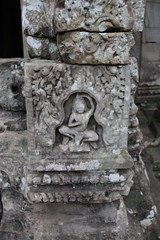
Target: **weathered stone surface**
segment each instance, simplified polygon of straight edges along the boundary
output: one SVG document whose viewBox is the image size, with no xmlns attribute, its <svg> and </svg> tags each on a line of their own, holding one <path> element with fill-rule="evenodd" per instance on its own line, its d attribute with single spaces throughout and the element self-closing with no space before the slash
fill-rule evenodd
<svg viewBox="0 0 160 240">
<path fill-rule="evenodd" d="M 90 64 L 86 66 L 70 65 L 45 61 L 34 61 L 26 66 L 26 97 L 28 121 L 29 154 L 27 150 L 26 132 L 18 131 L 26 129 L 23 125 L 24 115 L 17 111 L 12 120 L 12 111 L 0 111 L 0 121 L 2 128 L 0 142 L 0 186 L 2 190 L 0 208 L 4 210 L 0 230 L 0 239 L 24 240 L 76 240 L 123 240 L 127 239 L 134 240 L 147 240 L 147 230 L 155 221 L 156 208 L 149 199 L 149 193 L 148 182 L 144 178 L 146 172 L 135 168 L 137 178 L 139 182 L 138 196 L 141 200 L 137 201 L 136 197 L 136 206 L 131 206 L 135 199 L 132 194 L 127 209 L 122 198 L 128 195 L 133 184 L 133 177 L 134 173 L 131 169 L 133 162 L 126 148 L 134 150 L 133 159 L 137 160 L 140 152 L 139 148 L 141 137 L 138 131 L 138 121 L 136 116 L 137 108 L 134 102 L 133 95 L 135 94 L 138 76 L 136 63 L 133 59 L 129 67 L 129 49 L 132 45 L 130 37 L 122 43 L 117 41 L 120 36 L 127 36 L 126 31 L 132 30 L 133 22 L 132 15 L 136 18 L 134 28 L 140 30 L 142 25 L 143 9 L 142 1 L 109 0 L 105 1 L 98 0 L 88 1 L 79 0 L 75 1 L 66 0 L 54 1 L 26 0 L 24 4 L 24 26 L 28 41 L 30 56 L 42 58 L 57 59 L 57 51 L 55 43 L 53 22 L 55 3 L 56 5 L 56 16 L 55 23 L 58 33 L 59 46 L 62 42 L 66 48 L 61 54 L 66 63 L 78 63 Z M 90 37 L 84 37 L 87 54 L 83 55 L 81 51 L 83 44 L 82 38 L 78 39 L 78 43 L 72 45 L 73 54 L 78 54 L 70 62 L 66 59 L 69 55 L 70 47 L 66 42 L 74 33 L 63 33 L 74 30 L 86 31 L 95 33 L 82 33 Z M 98 45 L 93 36 L 101 36 L 101 45 L 110 44 L 106 51 L 93 50 Z M 102 43 L 102 36 L 116 36 L 116 48 L 106 38 Z M 126 55 L 121 52 L 121 48 L 127 46 Z M 119 31 L 119 33 L 105 33 L 108 31 Z M 92 64 L 105 64 L 100 66 L 89 66 Z M 110 56 L 109 46 L 114 51 Z M 142 188 L 147 185 L 147 194 Z M 129 133 L 129 146 L 127 146 L 128 134 Z M 118 64 L 110 66 L 106 66 L 106 64 Z M 113 62 L 113 57 L 119 58 Z M 131 3 L 135 4 L 134 9 Z M 62 36 L 66 38 L 61 40 Z"/>
<path fill-rule="evenodd" d="M 5 216 L 3 218 L 0 229 L 0 235 L 1 239 L 8 240 L 8 239 L 19 240 L 23 239 L 30 240 L 32 239 L 37 240 L 43 239 L 48 240 L 54 239 L 61 240 L 82 240 L 94 239 L 98 240 L 101 239 L 116 240 L 122 240 L 126 239 L 137 240 L 144 240 L 138 231 L 133 232 L 127 215 L 127 211 L 125 206 L 123 200 L 117 201 L 113 203 L 99 204 L 77 204 L 73 203 L 69 204 L 39 204 L 29 205 L 20 194 L 12 189 L 3 191 L 3 195 L 2 200 L 4 204 L 4 212 Z M 17 216 L 17 211 L 20 214 Z"/>
<path fill-rule="evenodd" d="M 0 133 L 2 133 L 7 130 L 8 131 L 14 131 L 27 130 L 26 121 L 26 113 L 24 112 L 17 112 L 7 111 L 1 110 L 0 113 Z"/>
<path fill-rule="evenodd" d="M 30 57 L 33 58 L 39 58 L 55 60 L 59 58 L 59 55 L 57 46 L 55 41 L 45 38 L 36 38 L 31 36 L 27 36 L 26 38 L 28 46 L 28 52 Z"/>
<path fill-rule="evenodd" d="M 24 77 L 24 68 L 23 70 L 25 60 L 23 59 L 0 59 L 0 108 L 4 110 L 21 111 L 25 111 L 25 101 L 23 93 Z"/>
<path fill-rule="evenodd" d="M 138 108 L 135 104 L 134 98 L 135 96 L 139 80 L 138 68 L 137 61 L 135 58 L 131 58 L 130 61 L 131 80 L 131 89 L 130 108 L 129 118 L 128 129 L 128 150 L 130 154 L 134 160 L 135 161 L 139 160 L 139 157 L 142 150 L 142 142 L 143 136 L 139 127 L 139 122 L 137 116 Z"/>
<path fill-rule="evenodd" d="M 160 43 L 154 44 L 156 43 L 145 43 L 147 44 L 143 44 L 142 47 L 143 60 L 147 62 L 160 62 L 160 52 L 156 50 L 160 48 Z"/>
<path fill-rule="evenodd" d="M 26 64 L 26 96 L 28 119 L 29 143 L 30 153 L 34 155 L 32 162 L 36 171 L 43 171 L 90 170 L 114 168 L 127 168 L 132 166 L 127 150 L 128 123 L 129 111 L 129 101 L 130 97 L 129 88 L 130 71 L 128 66 L 115 66 L 111 67 L 101 66 L 100 67 L 68 65 L 63 64 L 35 62 L 36 63 Z M 80 127 L 76 127 L 77 120 Z M 78 110 L 80 105 L 83 110 Z M 90 127 L 87 123 L 91 120 Z M 72 118 L 75 118 L 75 122 L 72 122 Z M 82 118 L 84 122 L 80 124 Z M 43 157 L 39 159 L 40 154 Z M 38 161 L 36 164 L 36 157 Z"/>
<path fill-rule="evenodd" d="M 55 1 L 51 0 L 46 1 L 36 0 L 27 0 L 23 2 L 22 15 L 23 25 L 23 29 L 26 35 L 41 37 L 55 37 L 55 28 L 59 32 L 63 32 L 73 30 L 82 30 L 103 32 L 111 29 L 120 30 L 129 30 L 133 27 L 133 31 L 142 31 L 143 27 L 144 14 L 145 6 L 145 0 L 141 0 L 137 1 L 133 0 L 127 2 L 127 4 L 124 0 L 114 1 L 110 1 L 108 0 L 104 2 L 95 0 L 95 1 L 91 3 L 88 1 L 79 0 L 74 1 L 68 0 Z M 54 14 L 55 16 L 55 27 L 54 25 Z"/>
<path fill-rule="evenodd" d="M 141 236 L 140 238 L 147 240 L 153 239 L 155 240 L 159 238 L 158 235 L 158 227 L 156 230 L 157 218 L 157 210 L 152 197 L 150 186 L 150 181 L 148 177 L 144 163 L 140 156 L 140 161 L 135 163 L 134 168 L 133 167 L 135 174 L 134 178 L 134 183 L 131 189 L 129 196 L 125 198 L 125 203 L 128 210 L 128 215 L 129 215 L 132 222 L 136 226 L 135 231 L 139 231 L 139 236 Z M 140 223 L 139 227 L 137 223 L 138 222 Z"/>
<path fill-rule="evenodd" d="M 133 11 L 134 20 L 133 31 L 136 32 L 142 32 L 143 30 L 144 22 L 145 8 L 146 4 L 146 0 L 131 0 Z"/>
<path fill-rule="evenodd" d="M 0 144 L 0 160 L 1 158 L 0 167 L 0 171 L 4 171 L 9 177 L 10 180 L 12 184 L 12 186 L 14 186 L 18 185 L 20 180 L 23 176 L 23 172 L 25 167 L 26 161 L 27 143 L 27 133 L 25 132 L 4 132 L 6 133 L 1 133 Z"/>
<path fill-rule="evenodd" d="M 153 101 L 157 102 L 160 98 L 160 62 L 143 61 L 141 67 L 141 81 L 138 88 L 137 95 L 137 101 L 140 102 L 148 102 Z"/>
<path fill-rule="evenodd" d="M 47 37 L 52 38 L 55 34 L 53 23 L 55 1 L 51 0 L 44 1 L 38 0 L 25 0 L 24 2 L 23 0 L 22 17 L 22 24 L 24 33 L 27 35 L 38 37 Z"/>
<path fill-rule="evenodd" d="M 160 27 L 158 28 L 154 27 L 156 28 L 145 28 L 145 37 L 146 43 L 160 43 Z"/>
<path fill-rule="evenodd" d="M 155 1 L 148 2 L 147 0 L 146 13 L 146 23 L 145 21 L 146 27 L 151 27 L 149 28 L 155 27 L 159 28 L 160 16 L 159 14 L 160 10 L 160 3 L 158 0 L 157 2 Z"/>
<path fill-rule="evenodd" d="M 133 22 L 131 4 L 131 2 L 122 0 L 116 1 L 112 0 L 112 1 L 106 0 L 108 1 L 97 0 L 91 1 L 87 0 L 74 0 L 76 1 L 68 0 L 62 0 L 57 2 L 55 13 L 55 26 L 57 32 L 63 32 L 75 30 L 85 30 L 93 32 L 103 32 L 111 30 L 129 30 L 132 28 Z"/>
<path fill-rule="evenodd" d="M 58 46 L 62 59 L 65 63 L 76 64 L 109 64 L 113 65 L 120 64 L 125 64 L 129 63 L 129 53 L 131 48 L 134 44 L 134 42 L 132 34 L 126 33 L 100 33 L 78 32 L 72 32 L 70 33 L 58 34 Z"/>
<path fill-rule="evenodd" d="M 66 203 L 70 202 L 89 203 L 93 203 L 110 202 L 115 201 L 122 198 L 122 196 L 127 196 L 133 183 L 132 180 L 134 174 L 131 170 L 119 171 L 113 171 L 111 172 L 102 171 L 94 172 L 90 172 L 88 171 L 79 173 L 75 172 L 59 172 L 58 174 L 55 172 L 50 173 L 44 172 L 46 173 L 29 174 L 27 177 L 27 181 L 28 185 L 27 190 L 27 197 L 30 202 L 37 203 L 42 203 L 47 202 L 51 203 L 62 202 Z"/>
</svg>

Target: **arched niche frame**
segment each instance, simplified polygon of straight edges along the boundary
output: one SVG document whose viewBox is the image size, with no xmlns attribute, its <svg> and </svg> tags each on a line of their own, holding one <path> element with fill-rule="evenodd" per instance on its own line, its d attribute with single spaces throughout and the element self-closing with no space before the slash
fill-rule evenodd
<svg viewBox="0 0 160 240">
<path fill-rule="evenodd" d="M 127 167 L 126 162 L 131 160 L 127 151 L 128 123 L 129 114 L 130 86 L 130 71 L 128 66 L 86 66 L 70 65 L 58 63 L 47 63 L 42 61 L 37 63 L 27 63 L 25 70 L 26 79 L 25 81 L 26 95 L 27 115 L 29 142 L 29 159 L 31 160 L 32 169 L 37 169 L 41 171 L 58 170 L 83 170 L 91 167 L 91 170 L 102 168 L 102 169 Z M 102 135 L 103 143 L 98 150 L 93 149 L 89 152 L 85 153 L 79 152 L 66 152 L 64 148 L 58 148 L 56 140 L 57 129 L 63 125 L 65 117 L 64 105 L 72 95 L 77 93 L 89 95 L 95 102 L 95 107 L 94 118 L 96 122 L 102 129 Z M 36 113 L 42 107 L 43 108 L 40 124 L 37 119 Z M 80 167 L 74 165 L 83 160 L 86 164 Z M 95 164 L 92 168 L 90 161 L 94 158 Z M 53 166 L 53 161 L 59 165 Z M 42 97 L 40 93 L 44 93 Z M 36 164 L 34 168 L 32 164 Z M 132 165 L 130 161 L 129 166 Z"/>
<path fill-rule="evenodd" d="M 55 142 L 55 130 L 59 127 L 61 126 L 65 119 L 64 105 L 71 96 L 75 94 L 85 94 L 93 98 L 96 104 L 94 113 L 93 113 L 95 121 L 102 127 L 103 131 L 102 130 L 102 135 L 103 141 L 105 146 L 109 146 L 114 144 L 117 140 L 118 142 L 117 136 L 112 136 L 111 133 L 114 130 L 109 128 L 112 126 L 109 124 L 110 119 L 109 119 L 111 110 L 109 109 L 110 108 L 106 109 L 106 103 L 107 99 L 104 100 L 103 96 L 100 95 L 96 90 L 97 89 L 88 90 L 81 88 L 82 89 L 77 88 L 77 90 L 71 91 L 65 95 L 60 99 L 62 100 L 58 102 L 58 107 L 60 114 L 61 112 L 60 119 L 60 120 L 58 124 L 54 126 L 54 132 L 52 132 L 53 136 L 53 145 Z M 115 113 L 115 119 L 117 122 L 118 117 L 117 113 L 116 115 Z M 104 117 L 104 111 L 105 111 L 107 110 L 106 114 L 105 112 L 106 117 Z M 115 127 L 116 123 L 113 123 L 112 122 L 112 125 L 114 124 Z M 118 131 L 117 134 L 118 136 Z"/>
</svg>

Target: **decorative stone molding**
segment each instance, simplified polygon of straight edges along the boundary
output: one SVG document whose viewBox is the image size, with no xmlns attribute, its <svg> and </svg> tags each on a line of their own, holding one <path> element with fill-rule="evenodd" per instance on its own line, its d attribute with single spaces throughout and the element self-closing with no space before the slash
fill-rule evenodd
<svg viewBox="0 0 160 240">
<path fill-rule="evenodd" d="M 112 33 L 100 33 L 78 32 L 67 32 L 69 33 L 58 34 L 57 43 L 58 41 L 58 46 L 62 59 L 65 63 L 76 64 L 105 64 L 110 65 L 125 64 L 129 64 L 129 53 L 131 48 L 134 44 L 133 37 L 131 33 L 120 33 L 116 32 Z"/>
<path fill-rule="evenodd" d="M 130 71 L 128 66 L 107 67 L 103 66 L 98 67 L 69 65 L 62 64 L 37 62 L 37 63 L 26 64 L 26 98 L 28 118 L 29 144 L 30 154 L 34 156 L 32 162 L 36 170 L 42 171 L 89 170 L 117 168 L 127 168 L 132 166 L 132 162 L 127 154 L 128 120 L 129 112 L 129 102 L 130 96 L 129 89 L 130 85 L 129 81 L 130 75 Z M 80 127 L 82 124 L 82 129 L 75 126 L 71 126 L 72 122 L 77 122 Z M 83 112 L 77 108 L 80 103 L 84 108 Z M 89 128 L 89 121 L 93 122 Z M 36 157 L 39 163 L 37 166 Z M 39 158 L 41 155 L 41 162 Z"/>
<path fill-rule="evenodd" d="M 34 202 L 86 202 L 95 203 L 116 201 L 124 196 L 128 195 L 130 188 L 133 184 L 132 179 L 135 173 L 131 170 L 126 170 L 121 172 L 116 171 L 106 172 L 83 172 L 79 173 L 71 172 L 62 172 L 57 174 L 55 173 L 40 173 L 32 175 L 28 175 L 27 179 L 28 183 L 27 194 L 29 201 Z M 61 190 L 63 187 L 63 191 Z"/>
<path fill-rule="evenodd" d="M 138 68 L 137 61 L 135 58 L 131 58 L 130 61 L 131 79 L 131 89 L 130 108 L 129 118 L 128 131 L 128 150 L 134 161 L 137 161 L 142 150 L 142 142 L 143 136 L 141 131 L 139 127 L 139 122 L 137 116 L 138 108 L 135 104 L 135 102 L 134 100 L 138 84 L 139 80 Z"/>
<path fill-rule="evenodd" d="M 82 0 L 76 1 L 67 0 L 63 0 L 57 2 L 55 10 L 55 24 L 57 32 L 63 32 L 77 30 L 84 30 L 92 32 L 103 32 L 111 30 L 115 30 L 124 31 L 131 30 L 133 23 L 133 15 L 130 1 L 125 2 L 124 0 L 120 1 L 111 1 L 95 0 L 91 2 L 87 0 L 87 1 Z"/>
</svg>

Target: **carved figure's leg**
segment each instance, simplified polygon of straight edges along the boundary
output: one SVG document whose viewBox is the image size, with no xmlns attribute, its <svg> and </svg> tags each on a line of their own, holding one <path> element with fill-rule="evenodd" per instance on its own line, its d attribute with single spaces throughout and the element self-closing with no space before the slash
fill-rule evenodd
<svg viewBox="0 0 160 240">
<path fill-rule="evenodd" d="M 67 144 L 69 142 L 69 138 L 74 139 L 75 137 L 75 132 L 68 127 L 66 126 L 62 126 L 59 128 L 59 132 L 63 135 L 64 135 L 63 140 L 63 144 Z"/>
<path fill-rule="evenodd" d="M 84 141 L 86 142 L 93 141 L 97 141 L 98 140 L 98 136 L 94 131 L 90 130 L 86 130 L 84 133 Z"/>
<path fill-rule="evenodd" d="M 84 134 L 86 133 L 82 132 L 78 132 L 75 136 L 75 143 L 78 147 L 79 146 L 81 142 L 84 137 Z"/>
</svg>

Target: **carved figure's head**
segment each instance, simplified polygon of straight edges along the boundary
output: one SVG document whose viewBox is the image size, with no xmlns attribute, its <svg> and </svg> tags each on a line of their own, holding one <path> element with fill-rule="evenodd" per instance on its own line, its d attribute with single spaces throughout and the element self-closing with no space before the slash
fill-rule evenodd
<svg viewBox="0 0 160 240">
<path fill-rule="evenodd" d="M 73 106 L 73 111 L 79 113 L 84 113 L 86 111 L 87 107 L 86 103 L 83 97 L 82 98 L 80 94 L 77 94 L 77 95 L 74 101 Z"/>
</svg>

